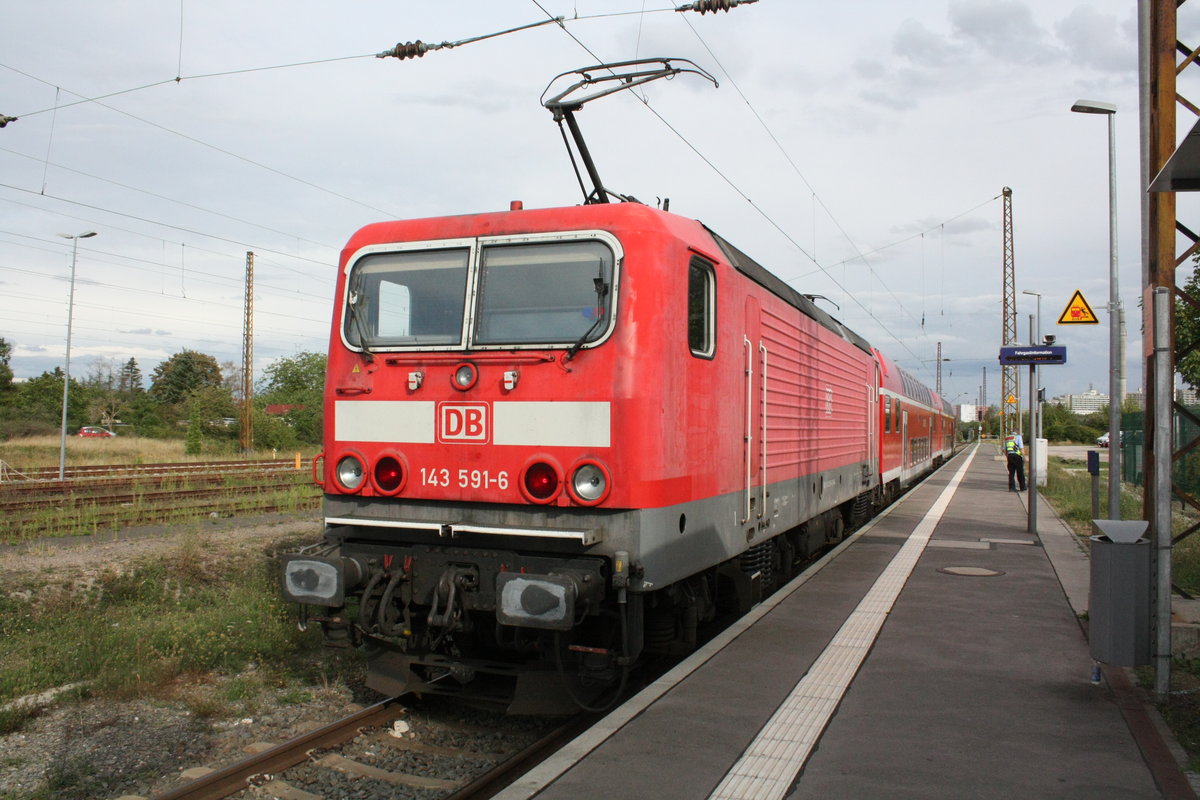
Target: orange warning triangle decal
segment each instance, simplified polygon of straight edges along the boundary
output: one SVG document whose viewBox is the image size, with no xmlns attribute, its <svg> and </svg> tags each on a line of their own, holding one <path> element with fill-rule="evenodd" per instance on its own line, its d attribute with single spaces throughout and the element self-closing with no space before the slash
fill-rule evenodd
<svg viewBox="0 0 1200 800">
<path fill-rule="evenodd" d="M 1058 320 L 1058 324 L 1098 324 L 1099 320 L 1082 294 L 1080 290 L 1076 290 Z"/>
</svg>

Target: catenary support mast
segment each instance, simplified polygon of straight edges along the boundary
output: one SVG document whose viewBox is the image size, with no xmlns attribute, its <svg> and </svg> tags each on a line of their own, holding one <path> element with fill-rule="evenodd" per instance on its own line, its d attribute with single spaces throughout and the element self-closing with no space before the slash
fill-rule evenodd
<svg viewBox="0 0 1200 800">
<path fill-rule="evenodd" d="M 249 250 L 246 254 L 246 267 L 243 346 L 242 381 L 241 394 L 240 447 L 243 454 L 249 455 L 253 450 L 252 400 L 253 392 L 253 285 L 254 253 Z"/>
<path fill-rule="evenodd" d="M 1012 190 L 1008 187 L 1003 187 L 1003 275 L 1002 346 L 1010 346 L 1017 343 L 1017 322 L 1012 207 Z M 1002 367 L 1001 420 L 1001 438 L 1012 432 L 1019 431 L 1021 426 L 1019 402 L 1018 367 L 1009 365 Z"/>
</svg>

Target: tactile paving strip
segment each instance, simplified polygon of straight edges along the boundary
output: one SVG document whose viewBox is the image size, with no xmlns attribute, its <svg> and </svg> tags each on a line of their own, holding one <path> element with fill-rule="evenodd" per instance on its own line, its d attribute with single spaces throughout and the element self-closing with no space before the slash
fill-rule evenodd
<svg viewBox="0 0 1200 800">
<path fill-rule="evenodd" d="M 973 450 L 882 574 L 812 666 L 712 794 L 709 800 L 779 800 L 784 797 L 807 760 L 866 656 L 977 452 Z"/>
</svg>

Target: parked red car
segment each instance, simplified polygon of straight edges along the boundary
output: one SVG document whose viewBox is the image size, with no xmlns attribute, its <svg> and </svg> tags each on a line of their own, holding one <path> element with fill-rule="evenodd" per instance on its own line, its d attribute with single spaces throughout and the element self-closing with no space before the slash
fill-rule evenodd
<svg viewBox="0 0 1200 800">
<path fill-rule="evenodd" d="M 102 427 L 94 426 L 86 426 L 79 429 L 78 436 L 92 438 L 102 438 L 115 437 L 117 434 Z"/>
</svg>

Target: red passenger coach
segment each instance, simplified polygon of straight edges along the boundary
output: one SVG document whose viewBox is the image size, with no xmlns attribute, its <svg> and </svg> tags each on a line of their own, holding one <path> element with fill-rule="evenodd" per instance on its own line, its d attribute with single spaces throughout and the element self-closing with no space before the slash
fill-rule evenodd
<svg viewBox="0 0 1200 800">
<path fill-rule="evenodd" d="M 362 644 L 370 651 L 369 685 L 382 692 L 447 692 L 488 699 L 525 711 L 588 703 L 618 687 L 642 655 L 687 651 L 695 642 L 698 623 L 745 609 L 793 574 L 796 567 L 948 454 L 954 431 L 945 403 L 844 326 L 699 222 L 631 202 L 381 223 L 362 228 L 349 242 L 341 258 L 325 389 L 325 442 L 320 478 L 325 494 L 326 537 L 284 563 L 284 592 L 320 622 L 330 644 Z"/>
<path fill-rule="evenodd" d="M 938 466 L 953 453 L 955 418 L 952 406 L 882 354 L 874 351 L 881 371 L 879 411 L 881 438 L 881 480 L 886 503 L 890 502 L 897 493 L 934 466 Z"/>
</svg>

